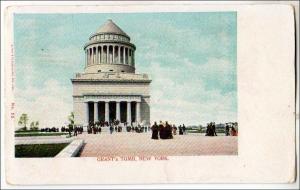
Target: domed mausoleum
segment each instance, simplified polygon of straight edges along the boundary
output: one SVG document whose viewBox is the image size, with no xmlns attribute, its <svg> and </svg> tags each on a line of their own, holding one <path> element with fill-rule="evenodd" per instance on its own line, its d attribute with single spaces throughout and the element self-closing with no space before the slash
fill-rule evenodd
<svg viewBox="0 0 300 190">
<path fill-rule="evenodd" d="M 136 123 L 150 124 L 150 91 L 149 86 L 151 82 L 147 74 L 135 74 L 135 52 L 136 48 L 134 44 L 130 42 L 130 37 L 110 19 L 105 24 L 100 27 L 94 34 L 90 36 L 89 41 L 84 45 L 85 57 L 85 67 L 83 73 L 77 73 L 73 79 L 71 79 L 73 86 L 73 107 L 75 120 L 75 124 L 85 126 L 89 123 L 99 121 L 104 121 L 108 122 L 117 120 L 123 123 L 127 122 L 127 124 Z"/>
</svg>

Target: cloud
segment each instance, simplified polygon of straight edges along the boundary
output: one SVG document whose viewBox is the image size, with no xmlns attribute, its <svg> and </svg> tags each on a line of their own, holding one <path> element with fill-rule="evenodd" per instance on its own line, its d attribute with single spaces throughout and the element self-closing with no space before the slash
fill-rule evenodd
<svg viewBox="0 0 300 190">
<path fill-rule="evenodd" d="M 81 47 L 77 47 L 72 45 L 65 46 L 64 48 L 60 48 L 56 46 L 52 45 L 49 46 L 42 49 L 38 52 L 37 53 L 35 58 L 36 62 L 39 62 L 39 64 L 47 64 L 62 67 L 67 67 L 70 69 L 82 64 L 81 60 L 76 56 L 73 55 L 79 55 L 84 54 L 83 48 L 82 50 Z"/>
<path fill-rule="evenodd" d="M 167 120 L 177 124 L 205 124 L 210 121 L 223 122 L 237 120 L 237 102 L 235 52 L 234 48 L 235 42 L 234 24 L 235 20 L 232 16 L 218 16 L 214 14 L 210 15 L 193 17 L 194 21 L 189 23 L 184 19 L 164 19 L 151 17 L 151 21 L 141 27 L 134 27 L 134 35 L 130 34 L 137 48 L 136 54 L 136 73 L 148 73 L 152 79 L 151 88 L 151 121 Z M 17 116 L 24 112 L 33 120 L 39 120 L 42 126 L 62 126 L 66 121 L 68 115 L 72 109 L 72 90 L 69 81 L 71 74 L 82 71 L 84 64 L 84 54 L 82 47 L 88 37 L 82 37 L 84 31 L 76 30 L 81 24 L 69 25 L 69 21 L 73 23 L 77 20 L 62 19 L 58 25 L 56 19 L 48 20 L 47 17 L 23 20 L 21 16 L 15 21 L 18 26 L 16 46 L 17 85 L 16 98 Z"/>
<path fill-rule="evenodd" d="M 49 79 L 44 83 L 43 87 L 39 87 L 27 86 L 26 90 L 17 89 L 15 94 L 16 108 L 16 127 L 17 125 L 18 119 L 22 113 L 27 113 L 30 121 L 40 121 L 40 127 L 56 127 L 64 125 L 67 121 L 67 117 L 72 110 L 72 98 L 70 94 L 70 89 L 60 85 L 58 81 L 53 79 Z"/>
<path fill-rule="evenodd" d="M 147 71 L 152 79 L 151 90 L 151 120 L 153 121 L 166 120 L 176 124 L 205 124 L 211 121 L 220 122 L 236 121 L 237 117 L 236 103 L 237 99 L 236 89 L 226 88 L 228 87 L 236 85 L 236 81 L 231 79 L 236 74 L 234 64 L 227 60 L 213 57 L 209 58 L 207 62 L 200 64 L 195 63 L 184 57 L 181 58 L 170 53 L 163 56 L 167 60 L 172 60 L 173 65 L 167 65 L 162 61 L 153 61 L 148 64 Z M 154 60 L 161 55 L 155 55 L 153 60 Z"/>
</svg>

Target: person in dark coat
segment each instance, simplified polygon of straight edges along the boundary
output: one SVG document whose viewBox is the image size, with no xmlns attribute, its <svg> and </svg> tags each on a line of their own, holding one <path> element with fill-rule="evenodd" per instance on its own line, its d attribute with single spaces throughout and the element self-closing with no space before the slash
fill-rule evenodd
<svg viewBox="0 0 300 190">
<path fill-rule="evenodd" d="M 238 136 L 238 133 L 236 129 L 232 126 L 231 129 L 231 136 Z"/>
<path fill-rule="evenodd" d="M 152 127 L 152 139 L 158 139 L 158 129 L 159 127 L 155 121 L 154 124 Z"/>
<path fill-rule="evenodd" d="M 174 124 L 172 128 L 173 135 L 176 135 L 177 128 Z"/>
<path fill-rule="evenodd" d="M 179 127 L 179 135 L 183 135 L 183 130 L 181 124 Z"/>
<path fill-rule="evenodd" d="M 165 126 L 166 132 L 166 139 L 172 139 L 173 137 L 172 133 L 172 129 L 171 125 L 168 124 L 168 122 L 166 122 L 166 128 Z"/>
<path fill-rule="evenodd" d="M 109 130 L 110 128 L 110 134 L 112 134 L 114 129 L 114 128 L 111 124 Z"/>
<path fill-rule="evenodd" d="M 226 122 L 225 131 L 226 136 L 229 136 L 230 135 L 229 130 L 230 132 L 229 127 L 229 126 Z"/>
<path fill-rule="evenodd" d="M 211 123 L 208 123 L 207 126 L 206 131 L 206 135 L 204 136 L 212 136 L 212 130 Z"/>
<path fill-rule="evenodd" d="M 186 128 L 184 124 L 183 124 L 182 128 L 183 132 L 183 134 L 186 134 Z"/>
<path fill-rule="evenodd" d="M 77 136 L 77 130 L 78 130 L 76 125 L 74 128 L 74 136 Z"/>
<path fill-rule="evenodd" d="M 69 126 L 68 133 L 69 131 L 69 135 L 71 138 L 71 131 Z"/>
<path fill-rule="evenodd" d="M 164 139 L 164 127 L 162 121 L 160 121 L 160 123 L 158 127 L 159 133 L 159 135 L 160 139 Z"/>
<path fill-rule="evenodd" d="M 217 136 L 215 124 L 216 123 L 212 123 L 212 136 Z"/>
</svg>

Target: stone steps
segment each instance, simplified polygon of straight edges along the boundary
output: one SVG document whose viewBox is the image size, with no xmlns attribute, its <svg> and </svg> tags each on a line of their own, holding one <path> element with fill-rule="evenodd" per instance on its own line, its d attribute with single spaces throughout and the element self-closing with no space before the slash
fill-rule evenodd
<svg viewBox="0 0 300 190">
<path fill-rule="evenodd" d="M 101 133 L 106 134 L 110 133 L 110 128 L 108 127 L 101 127 Z M 122 127 L 122 132 L 121 130 L 122 133 L 127 132 L 127 131 L 126 127 Z M 114 133 L 117 131 L 113 130 Z"/>
</svg>

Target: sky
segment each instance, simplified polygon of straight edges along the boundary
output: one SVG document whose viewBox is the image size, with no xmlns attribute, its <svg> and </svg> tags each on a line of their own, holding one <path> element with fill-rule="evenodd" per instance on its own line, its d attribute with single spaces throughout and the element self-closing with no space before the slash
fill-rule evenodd
<svg viewBox="0 0 300 190">
<path fill-rule="evenodd" d="M 236 12 L 191 12 L 187 13 L 132 13 L 68 14 L 14 14 L 14 34 L 16 77 L 16 85 L 15 98 L 17 119 L 23 113 L 27 113 L 30 121 L 40 121 L 40 127 L 62 126 L 66 124 L 68 115 L 72 110 L 72 85 L 70 80 L 77 72 L 83 72 L 85 63 L 85 56 L 83 48 L 88 39 L 107 19 L 111 19 L 131 37 L 131 42 L 136 45 L 135 58 L 136 73 L 147 73 L 152 80 L 151 87 L 151 101 L 150 105 L 152 122 L 161 120 L 176 124 L 197 125 L 205 125 L 212 120 L 217 123 L 224 122 L 237 121 L 237 73 L 236 69 L 237 33 Z"/>
</svg>

